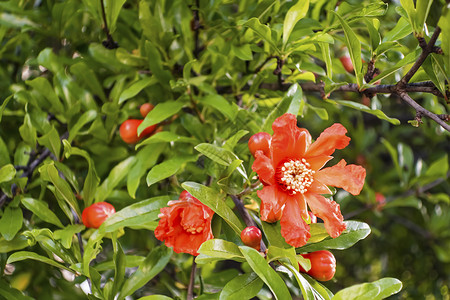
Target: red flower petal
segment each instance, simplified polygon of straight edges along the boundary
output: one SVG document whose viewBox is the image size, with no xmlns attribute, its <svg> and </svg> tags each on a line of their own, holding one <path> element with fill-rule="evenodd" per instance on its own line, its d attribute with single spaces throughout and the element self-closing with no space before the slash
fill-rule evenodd
<svg viewBox="0 0 450 300">
<path fill-rule="evenodd" d="M 343 217 L 341 213 L 339 205 L 334 201 L 317 194 L 313 194 L 305 194 L 306 200 L 311 210 L 317 217 L 321 218 L 324 222 L 325 227 L 329 235 L 333 238 L 337 237 L 346 229 L 346 225 L 343 221 Z"/>
<path fill-rule="evenodd" d="M 310 164 L 310 168 L 315 171 L 316 171 L 322 168 L 327 162 L 333 158 L 332 156 L 328 156 L 322 155 L 324 156 L 319 156 L 306 159 L 308 160 L 306 161 Z"/>
<path fill-rule="evenodd" d="M 300 203 L 305 201 L 304 200 L 303 196 L 299 195 L 301 197 L 289 197 L 286 203 L 286 206 L 283 212 L 283 215 L 280 222 L 281 228 L 281 233 L 287 243 L 295 247 L 300 247 L 306 244 L 307 241 L 310 237 L 309 226 L 303 219 L 300 215 L 308 214 L 306 209 L 306 205 Z M 302 210 L 302 206 L 304 206 Z"/>
<path fill-rule="evenodd" d="M 319 171 L 315 174 L 314 178 L 324 184 L 331 186 L 343 188 L 345 190 L 354 195 L 358 195 L 363 187 L 366 174 L 366 170 L 362 167 L 357 165 L 346 165 L 345 160 L 341 160 L 337 165 L 331 167 L 325 168 Z"/>
<path fill-rule="evenodd" d="M 273 165 L 276 168 L 281 161 L 287 158 L 301 158 L 304 154 L 311 143 L 311 137 L 308 131 L 305 129 L 297 127 L 297 120 L 295 115 L 291 114 L 285 114 L 275 120 L 272 126 L 274 133 L 272 137 L 271 145 Z"/>
<path fill-rule="evenodd" d="M 274 185 L 266 186 L 261 190 L 257 191 L 257 195 L 261 200 L 260 215 L 261 213 L 261 220 L 272 223 L 280 220 L 283 211 L 283 207 L 289 197 L 287 194 L 281 191 Z"/>
<path fill-rule="evenodd" d="M 315 180 L 309 188 L 308 186 L 308 193 L 323 194 L 331 194 L 331 192 L 329 188 L 324 184 L 316 180 Z"/>
<path fill-rule="evenodd" d="M 349 144 L 350 138 L 345 135 L 347 131 L 345 127 L 339 123 L 335 123 L 330 127 L 324 130 L 313 144 L 309 148 L 305 156 L 306 157 L 312 157 L 324 155 L 330 155 L 337 149 L 343 149 Z"/>
<path fill-rule="evenodd" d="M 256 172 L 259 176 L 260 181 L 264 183 L 266 185 L 274 185 L 275 183 L 274 174 L 275 176 L 275 171 L 271 161 L 268 157 L 263 154 L 263 151 L 259 150 L 257 150 L 255 154 L 256 159 L 255 160 L 252 166 L 252 170 Z"/>
</svg>

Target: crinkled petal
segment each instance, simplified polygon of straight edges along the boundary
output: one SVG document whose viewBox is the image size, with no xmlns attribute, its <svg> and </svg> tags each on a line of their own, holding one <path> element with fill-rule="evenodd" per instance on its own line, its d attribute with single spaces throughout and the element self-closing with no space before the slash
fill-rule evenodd
<svg viewBox="0 0 450 300">
<path fill-rule="evenodd" d="M 308 193 L 323 194 L 330 194 L 332 193 L 328 187 L 324 184 L 316 180 L 314 180 L 310 187 L 307 188 Z"/>
<path fill-rule="evenodd" d="M 263 154 L 263 151 L 259 150 L 254 154 L 256 158 L 252 166 L 252 170 L 256 172 L 258 174 L 260 181 L 264 183 L 266 185 L 274 185 L 275 183 L 275 177 L 274 179 L 275 171 L 272 162 L 268 157 Z"/>
<path fill-rule="evenodd" d="M 310 194 L 305 194 L 306 200 L 313 214 L 320 218 L 324 221 L 325 228 L 330 236 L 334 238 L 338 237 L 347 227 L 343 221 L 343 217 L 341 213 L 339 205 L 334 201 L 317 194 L 308 193 Z"/>
<path fill-rule="evenodd" d="M 261 220 L 272 223 L 277 221 L 281 218 L 283 207 L 287 200 L 289 196 L 287 194 L 280 190 L 275 186 L 271 185 L 272 186 L 264 186 L 262 190 L 257 191 L 257 195 L 261 200 L 260 215 L 261 213 Z"/>
<path fill-rule="evenodd" d="M 317 172 L 314 176 L 315 179 L 326 185 L 331 186 L 343 188 L 345 190 L 354 195 L 358 195 L 363 187 L 366 174 L 366 170 L 362 167 L 357 165 L 346 165 L 345 160 L 341 160 L 337 165 L 331 167 L 325 168 Z"/>
<path fill-rule="evenodd" d="M 323 155 L 323 156 L 312 157 L 307 159 L 307 161 L 310 165 L 310 168 L 315 171 L 316 171 L 322 168 L 327 162 L 333 158 L 332 156 L 327 156 Z"/>
<path fill-rule="evenodd" d="M 307 214 L 307 211 L 302 211 L 302 209 L 299 205 L 299 201 L 302 202 L 304 201 L 303 196 L 299 195 L 299 197 L 291 197 L 287 200 L 285 209 L 284 209 L 282 217 L 280 221 L 281 229 L 281 233 L 287 243 L 295 247 L 300 247 L 306 244 L 307 241 L 310 237 L 309 226 L 300 215 Z"/>
<path fill-rule="evenodd" d="M 310 145 L 311 143 L 311 137 L 307 129 L 297 128 L 297 120 L 295 115 L 291 114 L 285 114 L 275 120 L 272 126 L 274 132 L 271 143 L 271 153 L 274 167 L 276 168 L 281 161 L 287 158 L 298 159 L 302 157 Z"/>
<path fill-rule="evenodd" d="M 350 142 L 350 138 L 345 135 L 347 131 L 345 127 L 339 123 L 335 123 L 330 127 L 324 130 L 317 139 L 308 149 L 304 157 L 312 157 L 324 155 L 328 156 L 332 154 L 336 149 L 342 149 L 346 147 Z"/>
</svg>

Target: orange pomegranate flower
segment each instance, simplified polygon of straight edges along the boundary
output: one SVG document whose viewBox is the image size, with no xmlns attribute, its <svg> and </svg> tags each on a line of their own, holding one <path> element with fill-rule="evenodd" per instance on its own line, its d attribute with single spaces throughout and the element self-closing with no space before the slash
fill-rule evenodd
<svg viewBox="0 0 450 300">
<path fill-rule="evenodd" d="M 364 184 L 366 172 L 363 167 L 355 165 L 349 165 L 342 159 L 337 165 L 326 168 L 322 167 L 333 158 L 331 154 L 337 149 L 343 149 L 349 144 L 350 138 L 345 135 L 347 131 L 343 125 L 337 123 L 324 130 L 313 144 L 309 130 L 297 127 L 297 118 L 292 114 L 285 114 L 275 120 L 272 126 L 274 132 L 271 141 L 269 158 L 260 150 L 256 151 L 256 158 L 253 164 L 252 168 L 259 176 L 260 181 L 264 184 L 264 188 L 256 193 L 261 199 L 261 220 L 269 222 L 280 220 L 281 228 L 281 234 L 290 245 L 297 247 L 305 245 L 310 236 L 309 225 L 304 221 L 309 219 L 308 206 L 313 213 L 324 221 L 325 228 L 331 237 L 338 237 L 346 227 L 339 206 L 335 201 L 326 198 L 321 194 L 331 194 L 328 186 L 340 187 L 354 195 L 359 194 Z"/>
<path fill-rule="evenodd" d="M 155 237 L 160 240 L 165 242 L 168 247 L 173 247 L 173 250 L 178 253 L 188 253 L 194 255 L 198 255 L 198 250 L 201 244 L 206 241 L 213 238 L 211 227 L 211 222 L 214 212 L 208 207 L 203 204 L 196 198 L 186 191 L 182 191 L 178 200 L 169 201 L 168 207 L 161 208 L 159 216 L 160 220 L 155 231 Z"/>
</svg>

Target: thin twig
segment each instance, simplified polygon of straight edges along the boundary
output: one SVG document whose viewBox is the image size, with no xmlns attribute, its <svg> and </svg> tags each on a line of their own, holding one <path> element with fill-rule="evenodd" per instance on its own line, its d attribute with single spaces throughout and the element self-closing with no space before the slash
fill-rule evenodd
<svg viewBox="0 0 450 300">
<path fill-rule="evenodd" d="M 422 49 L 422 53 L 421 54 L 417 60 L 411 68 L 400 81 L 397 85 L 402 86 L 406 85 L 413 76 L 418 70 L 430 53 L 435 52 L 434 47 L 434 46 L 441 31 L 440 27 L 438 26 L 437 26 L 429 42 L 426 46 L 422 45 L 421 44 Z"/>
<path fill-rule="evenodd" d="M 195 58 L 198 58 L 199 54 L 201 51 L 200 44 L 199 40 L 200 30 L 203 27 L 200 22 L 200 17 L 199 13 L 200 1 L 196 0 L 195 3 L 196 8 L 192 10 L 193 16 L 192 30 L 194 31 L 194 49 L 193 53 Z"/>
<path fill-rule="evenodd" d="M 194 286 L 195 282 L 196 268 L 195 256 L 194 255 L 191 270 L 190 279 L 187 292 L 187 300 L 192 300 L 194 299 L 193 294 Z"/>
<path fill-rule="evenodd" d="M 407 103 L 417 111 L 415 112 L 417 112 L 430 118 L 440 125 L 445 129 L 450 132 L 450 125 L 446 123 L 443 119 L 436 114 L 433 113 L 424 108 L 410 97 L 406 92 L 399 92 L 398 95 L 401 99 Z"/>
</svg>

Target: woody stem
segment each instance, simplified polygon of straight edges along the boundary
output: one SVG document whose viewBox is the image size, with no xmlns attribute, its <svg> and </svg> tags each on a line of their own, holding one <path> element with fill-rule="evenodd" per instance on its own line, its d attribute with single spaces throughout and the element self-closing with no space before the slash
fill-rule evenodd
<svg viewBox="0 0 450 300">
<path fill-rule="evenodd" d="M 190 280 L 188 287 L 187 294 L 187 300 L 192 300 L 194 299 L 193 295 L 194 283 L 195 283 L 196 267 L 195 257 L 194 255 L 191 269 Z"/>
</svg>

